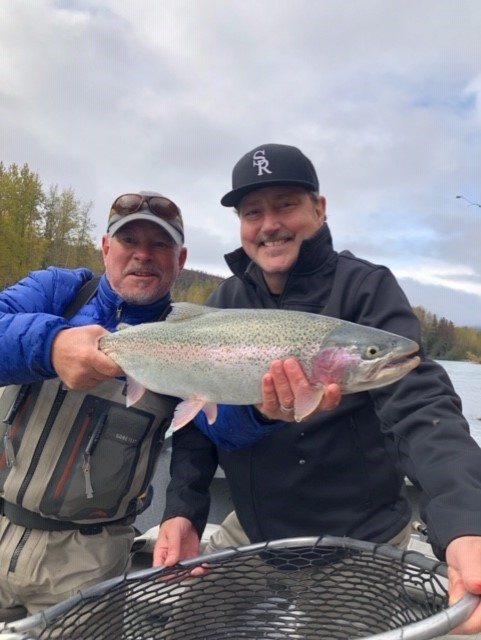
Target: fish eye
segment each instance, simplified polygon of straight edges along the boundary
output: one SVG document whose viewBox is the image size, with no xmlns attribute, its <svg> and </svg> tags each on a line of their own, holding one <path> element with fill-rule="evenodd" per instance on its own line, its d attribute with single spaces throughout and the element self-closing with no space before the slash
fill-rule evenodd
<svg viewBox="0 0 481 640">
<path fill-rule="evenodd" d="M 377 357 L 380 351 L 379 347 L 376 345 L 371 345 L 367 347 L 365 352 L 366 358 L 371 359 L 373 359 Z"/>
</svg>

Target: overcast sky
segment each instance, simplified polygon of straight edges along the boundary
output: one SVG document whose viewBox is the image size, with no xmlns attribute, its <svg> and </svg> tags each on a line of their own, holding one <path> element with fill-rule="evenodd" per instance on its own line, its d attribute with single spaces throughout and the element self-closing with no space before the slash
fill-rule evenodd
<svg viewBox="0 0 481 640">
<path fill-rule="evenodd" d="M 481 325 L 481 208 L 468 202 L 481 203 L 481 2 L 477 0 L 75 0 L 4 0 L 0 5 L 0 158 L 6 165 L 27 163 L 39 176 L 45 189 L 56 183 L 61 189 L 71 187 L 82 202 L 93 201 L 91 213 L 99 243 L 112 200 L 122 193 L 144 189 L 160 191 L 179 203 L 185 217 L 188 267 L 227 276 L 222 255 L 238 246 L 239 226 L 233 211 L 220 206 L 220 197 L 230 189 L 231 171 L 236 161 L 253 147 L 270 142 L 294 144 L 314 161 L 328 206 L 328 220 L 337 250 L 348 249 L 365 259 L 390 266 L 413 303 L 461 325 Z"/>
</svg>

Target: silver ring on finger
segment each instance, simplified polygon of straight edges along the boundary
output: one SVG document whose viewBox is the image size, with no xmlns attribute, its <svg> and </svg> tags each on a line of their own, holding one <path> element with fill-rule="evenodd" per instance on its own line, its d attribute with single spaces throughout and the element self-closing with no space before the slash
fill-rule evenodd
<svg viewBox="0 0 481 640">
<path fill-rule="evenodd" d="M 294 407 L 287 407 L 281 404 L 280 405 L 279 407 L 281 412 L 285 414 L 292 414 L 294 411 Z"/>
</svg>

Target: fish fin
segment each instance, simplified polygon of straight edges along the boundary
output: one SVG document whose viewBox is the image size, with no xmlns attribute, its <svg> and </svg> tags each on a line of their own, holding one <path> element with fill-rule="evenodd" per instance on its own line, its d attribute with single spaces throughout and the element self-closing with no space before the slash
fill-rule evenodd
<svg viewBox="0 0 481 640">
<path fill-rule="evenodd" d="M 171 425 L 171 427 L 174 431 L 182 427 L 194 418 L 203 408 L 206 403 L 202 398 L 197 397 L 193 397 L 180 402 L 176 407 Z"/>
<path fill-rule="evenodd" d="M 172 309 L 164 321 L 168 322 L 172 322 L 186 320 L 199 316 L 221 311 L 219 309 L 212 307 L 185 302 L 172 303 Z"/>
<path fill-rule="evenodd" d="M 217 419 L 218 412 L 217 409 L 217 404 L 213 403 L 206 403 L 204 407 L 203 406 L 203 410 L 206 415 L 208 422 L 209 425 L 212 425 Z"/>
<path fill-rule="evenodd" d="M 139 401 L 143 395 L 146 389 L 143 385 L 135 380 L 129 376 L 127 376 L 127 391 L 126 406 L 129 407 Z"/>
<path fill-rule="evenodd" d="M 310 386 L 299 393 L 295 398 L 294 406 L 295 410 L 294 414 L 296 422 L 301 422 L 301 420 L 315 411 L 323 398 L 324 392 L 324 387 L 319 388 L 312 386 Z"/>
</svg>

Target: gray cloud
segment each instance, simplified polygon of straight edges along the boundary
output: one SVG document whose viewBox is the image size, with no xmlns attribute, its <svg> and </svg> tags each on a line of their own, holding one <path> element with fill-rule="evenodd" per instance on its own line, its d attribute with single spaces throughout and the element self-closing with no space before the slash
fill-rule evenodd
<svg viewBox="0 0 481 640">
<path fill-rule="evenodd" d="M 335 3 L 328 0 L 208 0 L 140 0 L 4 2 L 0 27 L 0 121 L 1 159 L 5 164 L 27 162 L 46 186 L 72 187 L 81 199 L 94 202 L 92 212 L 100 240 L 111 201 L 120 193 L 141 188 L 160 190 L 177 201 L 185 214 L 190 266 L 225 276 L 222 254 L 238 246 L 238 225 L 232 213 L 219 205 L 220 196 L 229 189 L 231 167 L 246 150 L 265 142 L 284 142 L 300 146 L 314 161 L 328 204 L 329 220 L 338 249 L 348 248 L 371 261 L 387 264 L 432 311 L 455 321 L 454 314 L 473 324 L 480 324 L 481 268 L 478 242 L 481 211 L 454 197 L 461 193 L 479 203 L 479 150 L 481 134 L 481 65 L 479 61 L 479 29 L 481 5 L 475 0 L 453 4 L 450 0 L 369 0 Z"/>
<path fill-rule="evenodd" d="M 441 286 L 426 287 L 411 279 L 400 279 L 400 283 L 410 302 L 414 306 L 421 306 L 433 313 L 439 318 L 443 317 L 451 321 L 458 326 L 474 326 L 481 330 L 481 300 L 480 296 L 467 294 L 459 291 L 450 291 Z"/>
</svg>

